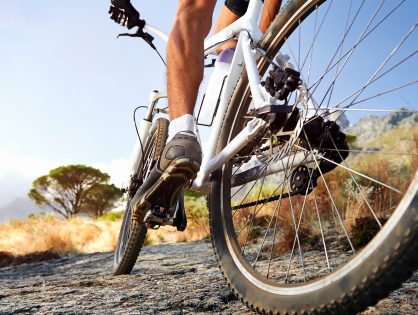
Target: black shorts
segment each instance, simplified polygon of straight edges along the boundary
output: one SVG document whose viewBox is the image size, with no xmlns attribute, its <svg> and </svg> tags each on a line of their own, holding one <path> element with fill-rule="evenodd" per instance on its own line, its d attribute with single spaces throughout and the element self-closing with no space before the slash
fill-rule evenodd
<svg viewBox="0 0 418 315">
<path fill-rule="evenodd" d="M 243 16 L 246 12 L 248 7 L 249 1 L 250 0 L 225 0 L 225 6 L 229 8 L 231 11 L 239 16 Z"/>
</svg>

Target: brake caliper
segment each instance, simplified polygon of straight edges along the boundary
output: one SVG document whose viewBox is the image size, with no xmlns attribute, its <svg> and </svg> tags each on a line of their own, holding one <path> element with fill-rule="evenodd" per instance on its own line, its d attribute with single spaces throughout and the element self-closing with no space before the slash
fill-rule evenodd
<svg viewBox="0 0 418 315">
<path fill-rule="evenodd" d="M 273 68 L 269 71 L 269 75 L 267 76 L 266 80 L 261 83 L 265 88 L 268 93 L 279 100 L 286 100 L 291 92 L 295 91 L 301 82 L 300 79 L 300 73 L 297 71 L 288 67 L 284 68 L 273 66 Z"/>
</svg>

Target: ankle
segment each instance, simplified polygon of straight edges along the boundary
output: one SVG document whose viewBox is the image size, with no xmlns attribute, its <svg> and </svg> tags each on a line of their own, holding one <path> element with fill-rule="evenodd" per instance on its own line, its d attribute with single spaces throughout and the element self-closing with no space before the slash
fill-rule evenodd
<svg viewBox="0 0 418 315">
<path fill-rule="evenodd" d="M 197 138 L 200 144 L 200 138 L 198 133 L 197 124 L 195 119 L 192 115 L 188 114 L 186 114 L 172 120 L 171 121 L 169 127 L 169 133 L 168 137 L 167 142 L 171 140 L 175 135 L 181 132 L 186 132 L 193 133 Z"/>
</svg>

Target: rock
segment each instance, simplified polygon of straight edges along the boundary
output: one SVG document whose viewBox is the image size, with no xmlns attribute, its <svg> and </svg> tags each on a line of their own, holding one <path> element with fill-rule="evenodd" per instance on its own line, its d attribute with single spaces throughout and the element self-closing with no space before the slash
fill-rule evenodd
<svg viewBox="0 0 418 315">
<path fill-rule="evenodd" d="M 210 243 L 205 241 L 179 244 L 166 244 L 144 248 L 131 275 L 115 277 L 111 275 L 113 258 L 111 253 L 103 253 L 73 256 L 42 262 L 2 268 L 0 272 L 0 314 L 36 313 L 43 314 L 202 314 L 253 314 L 235 296 L 228 287 L 220 272 Z M 407 282 L 403 288 L 394 292 L 389 298 L 382 301 L 375 307 L 367 310 L 365 314 L 391 313 L 404 314 L 412 314 L 417 307 L 416 299 L 418 278 L 417 274 Z"/>
<path fill-rule="evenodd" d="M 340 131 L 349 127 L 350 123 L 345 113 L 343 113 L 340 111 L 331 111 L 330 110 L 331 114 L 329 114 L 328 119 L 332 121 L 336 121 L 340 128 Z"/>
<path fill-rule="evenodd" d="M 396 128 L 400 126 L 407 128 L 415 125 L 418 121 L 418 113 L 408 112 L 406 108 L 400 108 L 400 110 L 406 110 L 403 112 L 392 112 L 386 115 L 380 116 L 374 115 L 370 115 L 365 117 L 361 119 L 352 126 L 346 128 L 342 128 L 345 133 L 356 136 L 358 144 L 362 144 L 379 137 L 385 132 L 389 131 Z"/>
</svg>

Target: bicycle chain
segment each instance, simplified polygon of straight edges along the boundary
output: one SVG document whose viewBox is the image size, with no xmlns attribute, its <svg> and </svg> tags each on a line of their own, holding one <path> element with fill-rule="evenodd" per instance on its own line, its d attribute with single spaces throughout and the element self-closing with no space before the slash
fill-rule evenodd
<svg viewBox="0 0 418 315">
<path fill-rule="evenodd" d="M 271 197 L 264 199 L 251 202 L 237 206 L 235 206 L 230 209 L 235 210 L 246 208 L 258 205 L 258 204 L 263 203 L 272 202 L 278 200 L 282 198 L 286 198 L 299 194 L 297 193 L 287 193 L 279 195 L 272 197 Z"/>
</svg>

